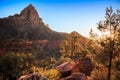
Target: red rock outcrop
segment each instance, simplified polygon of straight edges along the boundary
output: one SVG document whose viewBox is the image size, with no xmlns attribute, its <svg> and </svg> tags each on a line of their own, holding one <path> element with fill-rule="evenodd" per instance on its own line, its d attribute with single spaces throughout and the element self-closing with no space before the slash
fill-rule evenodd
<svg viewBox="0 0 120 80">
<path fill-rule="evenodd" d="M 71 75 L 72 71 L 73 68 L 75 64 L 72 62 L 66 62 L 56 67 L 57 70 L 60 71 L 61 75 L 60 78 L 64 78 Z"/>
<path fill-rule="evenodd" d="M 62 72 L 63 71 L 73 70 L 71 69 L 74 67 L 75 63 L 73 62 L 66 62 L 56 67 L 56 69 L 57 69 Z"/>
<path fill-rule="evenodd" d="M 56 69 L 60 71 L 61 74 L 60 79 L 61 80 L 87 80 L 87 77 L 85 76 L 90 76 L 90 74 L 93 69 L 93 65 L 91 59 L 88 57 L 83 57 L 85 58 L 80 58 L 75 62 L 66 62 L 56 67 Z"/>
<path fill-rule="evenodd" d="M 75 65 L 72 70 L 73 72 L 80 72 L 86 74 L 88 76 L 90 76 L 90 74 L 93 69 L 93 65 L 91 59 L 88 57 L 83 57 L 85 58 L 80 58 L 77 60 Z M 79 71 L 77 71 L 77 70 L 78 70 Z"/>
</svg>

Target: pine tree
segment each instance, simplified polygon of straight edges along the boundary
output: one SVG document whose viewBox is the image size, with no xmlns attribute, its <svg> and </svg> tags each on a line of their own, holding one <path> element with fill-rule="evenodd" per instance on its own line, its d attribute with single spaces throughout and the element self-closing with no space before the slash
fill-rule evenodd
<svg viewBox="0 0 120 80">
<path fill-rule="evenodd" d="M 119 54 L 118 50 L 118 46 L 120 46 L 119 40 L 120 32 L 120 12 L 118 9 L 116 13 L 113 13 L 112 7 L 108 8 L 106 8 L 106 12 L 105 19 L 104 21 L 100 21 L 98 25 L 98 30 L 104 33 L 104 37 L 102 37 L 102 39 L 100 43 L 103 49 L 104 54 L 108 54 L 107 55 L 108 60 L 107 58 L 108 61 L 108 80 L 111 80 L 111 71 L 113 58 L 114 58 L 116 53 Z M 104 57 L 106 57 L 105 55 Z"/>
</svg>

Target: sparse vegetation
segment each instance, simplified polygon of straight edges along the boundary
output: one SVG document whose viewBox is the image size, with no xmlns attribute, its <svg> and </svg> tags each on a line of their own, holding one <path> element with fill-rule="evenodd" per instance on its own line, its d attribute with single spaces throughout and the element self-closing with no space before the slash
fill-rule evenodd
<svg viewBox="0 0 120 80">
<path fill-rule="evenodd" d="M 54 69 L 48 69 L 40 68 L 39 71 L 39 73 L 45 76 L 50 80 L 58 80 L 60 76 L 60 74 L 58 70 Z"/>
<path fill-rule="evenodd" d="M 11 53 L 6 53 L 6 55 L 5 55 L 0 58 L 0 66 L 1 66 L 0 70 L 1 78 L 2 76 L 3 80 L 8 80 L 6 79 L 10 80 L 14 80 L 18 79 L 21 75 L 27 74 L 31 72 L 33 72 L 31 68 L 36 64 L 35 57 L 31 54 L 19 53 L 9 52 Z"/>
<path fill-rule="evenodd" d="M 94 69 L 91 74 L 91 80 L 107 80 L 107 69 L 103 68 L 101 69 Z"/>
</svg>

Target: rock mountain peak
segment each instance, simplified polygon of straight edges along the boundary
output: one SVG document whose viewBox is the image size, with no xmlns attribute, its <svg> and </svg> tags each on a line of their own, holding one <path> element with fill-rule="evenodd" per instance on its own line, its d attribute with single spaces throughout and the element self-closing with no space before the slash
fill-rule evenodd
<svg viewBox="0 0 120 80">
<path fill-rule="evenodd" d="M 22 10 L 20 14 L 15 14 L 14 16 L 10 16 L 6 18 L 0 19 L 0 26 L 16 26 L 20 27 L 29 26 L 33 27 L 36 26 L 43 26 L 44 24 L 42 21 L 42 20 L 39 16 L 37 11 L 32 4 L 29 4 L 27 7 Z"/>
<path fill-rule="evenodd" d="M 32 4 L 31 4 L 25 8 L 21 11 L 20 15 L 27 17 L 29 17 L 36 16 L 38 18 L 39 17 L 38 13 Z M 35 18 L 36 17 L 34 17 L 34 18 Z"/>
<path fill-rule="evenodd" d="M 39 16 L 37 11 L 33 5 L 31 4 L 29 5 L 22 10 L 20 14 L 15 14 L 15 15 L 0 19 L 0 41 L 6 40 L 10 41 L 19 40 L 46 40 L 53 41 L 62 40 L 65 36 L 67 34 L 61 33 L 56 32 L 49 28 L 49 26 L 44 24 L 42 21 L 42 20 Z"/>
<path fill-rule="evenodd" d="M 35 7 L 31 4 L 29 4 L 28 7 L 33 7 L 33 8 Z"/>
</svg>

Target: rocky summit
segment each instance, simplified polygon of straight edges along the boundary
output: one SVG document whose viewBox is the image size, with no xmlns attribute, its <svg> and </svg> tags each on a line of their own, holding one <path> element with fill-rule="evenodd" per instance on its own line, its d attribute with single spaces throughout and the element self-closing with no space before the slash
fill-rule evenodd
<svg viewBox="0 0 120 80">
<path fill-rule="evenodd" d="M 20 27 L 29 26 L 30 27 L 31 26 L 32 27 L 44 25 L 44 23 L 43 23 L 41 18 L 39 18 L 38 12 L 36 10 L 31 3 L 30 5 L 23 9 L 20 14 L 16 14 L 12 16 L 7 17 L 2 19 L 0 19 L 0 26 L 15 26 Z"/>
<path fill-rule="evenodd" d="M 25 8 L 22 10 L 20 14 L 16 14 L 12 16 L 9 16 L 4 18 L 0 18 L 0 41 L 7 40 L 7 41 L 10 40 L 8 41 L 21 40 L 43 40 L 56 41 L 60 40 L 64 38 L 66 34 L 65 33 L 61 33 L 57 32 L 54 31 L 49 28 L 49 25 L 45 25 L 43 21 L 42 22 L 42 18 L 40 18 L 37 11 L 31 3 L 30 5 L 29 5 Z"/>
</svg>

